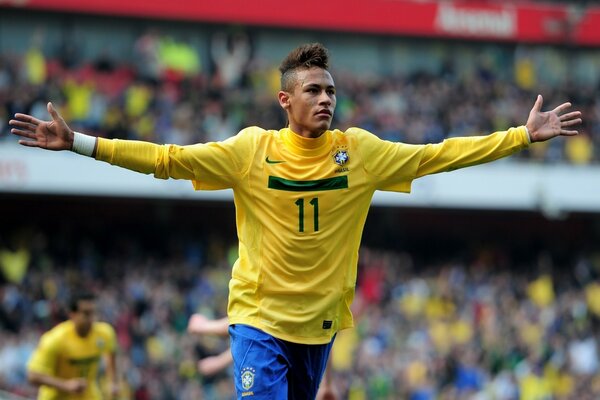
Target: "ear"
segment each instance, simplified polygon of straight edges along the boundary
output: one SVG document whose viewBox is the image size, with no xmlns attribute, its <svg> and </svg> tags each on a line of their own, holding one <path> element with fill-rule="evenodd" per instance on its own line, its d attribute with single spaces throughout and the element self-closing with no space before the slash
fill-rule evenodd
<svg viewBox="0 0 600 400">
<path fill-rule="evenodd" d="M 287 92 L 283 91 L 279 91 L 278 93 L 278 97 L 279 103 L 282 108 L 287 111 L 289 109 L 290 105 L 290 94 Z"/>
</svg>

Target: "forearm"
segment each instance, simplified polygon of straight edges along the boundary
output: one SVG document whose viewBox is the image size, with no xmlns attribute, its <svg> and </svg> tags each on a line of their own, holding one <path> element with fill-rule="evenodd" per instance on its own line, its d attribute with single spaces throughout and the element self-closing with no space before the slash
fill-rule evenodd
<svg viewBox="0 0 600 400">
<path fill-rule="evenodd" d="M 171 145 L 160 145 L 148 142 L 127 140 L 110 140 L 102 138 L 98 138 L 95 157 L 98 160 L 102 161 L 131 170 L 147 174 L 154 174 L 155 177 L 163 179 L 171 178 L 180 179 L 194 179 L 194 173 L 192 169 L 185 160 L 184 147 Z"/>
<path fill-rule="evenodd" d="M 188 331 L 193 334 L 199 334 L 203 335 L 210 334 L 222 336 L 227 336 L 228 332 L 229 322 L 227 317 L 222 318 L 217 320 L 212 320 L 208 318 L 201 314 L 193 314 L 190 318 L 188 324 Z"/>
<path fill-rule="evenodd" d="M 207 321 L 204 328 L 204 332 L 199 333 L 212 334 L 222 336 L 228 336 L 228 331 L 229 323 L 228 318 L 222 318 L 217 320 Z"/>
<path fill-rule="evenodd" d="M 98 138 L 95 157 L 97 160 L 107 162 L 111 164 L 135 171 L 147 174 L 154 173 L 155 169 L 156 161 L 159 156 L 161 146 L 149 142 L 122 140 L 110 140 L 102 138 Z"/>
<path fill-rule="evenodd" d="M 32 384 L 38 386 L 42 385 L 50 387 L 57 389 L 61 391 L 67 391 L 65 386 L 67 381 L 63 379 L 49 375 L 29 371 L 27 375 L 28 381 Z"/>
<path fill-rule="evenodd" d="M 198 371 L 203 375 L 207 376 L 211 376 L 227 368 L 231 364 L 233 363 L 233 358 L 230 349 L 227 350 L 218 355 L 209 357 L 203 359 L 198 362 Z"/>
<path fill-rule="evenodd" d="M 117 366 L 116 359 L 116 355 L 115 353 L 111 353 L 106 356 L 106 376 L 108 381 L 114 386 L 118 384 Z"/>
<path fill-rule="evenodd" d="M 522 126 L 517 128 L 511 128 L 507 131 L 496 132 L 487 136 L 466 137 L 446 139 L 440 144 L 426 145 L 417 173 L 417 177 L 448 171 L 493 161 L 510 155 L 529 146 L 529 140 L 526 128 Z"/>
</svg>

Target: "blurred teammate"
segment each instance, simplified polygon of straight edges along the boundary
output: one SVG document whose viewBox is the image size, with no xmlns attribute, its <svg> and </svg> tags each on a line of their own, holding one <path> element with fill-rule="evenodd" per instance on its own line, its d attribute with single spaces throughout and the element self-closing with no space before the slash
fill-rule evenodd
<svg viewBox="0 0 600 400">
<path fill-rule="evenodd" d="M 103 399 L 97 381 L 99 365 L 103 357 L 105 361 L 106 374 L 111 386 L 110 390 L 113 397 L 118 391 L 115 356 L 116 346 L 115 332 L 109 324 L 102 322 L 94 322 L 96 309 L 93 295 L 84 293 L 73 297 L 70 303 L 69 320 L 61 323 L 43 335 L 27 366 L 29 381 L 34 384 L 40 386 L 38 400 L 85 400 Z"/>
<path fill-rule="evenodd" d="M 222 142 L 180 146 L 96 138 L 72 131 L 49 102 L 48 108 L 52 121 L 43 121 L 24 114 L 15 114 L 12 132 L 22 137 L 20 144 L 54 150 L 71 150 L 122 167 L 163 178 L 189 179 L 197 190 L 234 189 L 240 255 L 232 270 L 228 309 L 236 391 L 239 399 L 314 399 L 322 378 L 336 331 L 354 326 L 350 306 L 353 300 L 360 240 L 372 197 L 376 190 L 410 192 L 412 180 L 423 176 L 492 161 L 528 147 L 530 142 L 544 141 L 560 135 L 568 136 L 578 134 L 571 127 L 581 122 L 579 111 L 565 113 L 571 104 L 565 102 L 549 112 L 541 112 L 542 97 L 538 96 L 525 125 L 485 136 L 448 139 L 438 144 L 410 145 L 385 141 L 360 128 L 350 128 L 344 132 L 330 128 L 336 104 L 336 88 L 329 69 L 327 50 L 320 44 L 308 44 L 293 50 L 281 63 L 281 88 L 278 99 L 288 118 L 288 126 L 277 131 L 251 127 Z"/>
</svg>

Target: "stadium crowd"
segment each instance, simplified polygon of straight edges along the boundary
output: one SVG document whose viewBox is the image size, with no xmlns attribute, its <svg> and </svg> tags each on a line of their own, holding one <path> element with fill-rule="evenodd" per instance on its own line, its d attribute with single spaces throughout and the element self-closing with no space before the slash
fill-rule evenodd
<svg viewBox="0 0 600 400">
<path fill-rule="evenodd" d="M 462 257 L 438 255 L 432 257 L 414 252 L 363 247 L 361 251 L 357 295 L 354 307 L 357 328 L 339 333 L 333 352 L 333 381 L 342 399 L 443 399 L 514 400 L 593 399 L 600 397 L 598 338 L 600 311 L 600 254 L 594 251 L 555 258 L 550 251 L 540 251 L 535 261 L 514 259 L 505 244 L 466 251 Z M 25 365 L 41 333 L 64 318 L 63 305 L 74 288 L 88 288 L 97 294 L 100 318 L 114 325 L 119 342 L 118 362 L 122 379 L 122 399 L 233 399 L 231 370 L 212 376 L 201 376 L 195 367 L 198 359 L 221 352 L 228 347 L 227 340 L 186 334 L 187 319 L 195 311 L 214 318 L 224 316 L 230 267 L 238 252 L 223 236 L 190 236 L 173 229 L 167 242 L 131 231 L 113 231 L 108 225 L 96 227 L 94 235 L 74 228 L 52 231 L 45 228 L 17 228 L 3 231 L 0 248 L 0 389 L 32 398 L 36 390 L 25 382 Z"/>
<path fill-rule="evenodd" d="M 463 257 L 431 260 L 409 251 L 362 247 L 355 310 L 356 328 L 338 334 L 333 352 L 334 382 L 342 399 L 478 400 L 600 399 L 598 324 L 600 316 L 600 254 L 589 252 L 556 261 L 551 252 L 540 251 L 537 261 L 513 259 L 503 251 L 504 245 L 471 251 Z M 114 325 L 118 337 L 123 399 L 233 399 L 231 370 L 209 377 L 198 374 L 196 360 L 223 351 L 229 345 L 224 339 L 191 336 L 185 331 L 189 315 L 197 312 L 215 318 L 225 316 L 229 273 L 236 254 L 233 240 L 205 235 L 196 236 L 170 230 L 168 239 L 148 239 L 149 232 L 139 230 L 116 232 L 101 224 L 81 234 L 76 223 L 71 230 L 54 232 L 47 228 L 0 227 L 0 389 L 31 398 L 37 391 L 26 382 L 25 365 L 41 334 L 66 317 L 63 307 L 74 287 L 85 287 L 97 293 L 100 318 Z M 276 130 L 286 122 L 274 95 L 280 86 L 276 68 L 253 56 L 245 37 L 234 38 L 230 47 L 217 36 L 212 44 L 212 68 L 190 47 L 151 30 L 140 37 L 132 50 L 136 64 L 117 62 L 105 53 L 83 64 L 68 46 L 53 54 L 45 54 L 35 44 L 24 54 L 0 54 L 0 141 L 12 141 L 6 121 L 16 112 L 25 112 L 47 119 L 46 102 L 51 98 L 74 128 L 99 136 L 183 144 L 221 140 L 252 124 Z M 338 99 L 335 127 L 361 126 L 387 139 L 413 143 L 438 142 L 449 136 L 481 134 L 523 123 L 539 87 L 528 62 L 515 61 L 513 79 L 505 79 L 493 64 L 482 63 L 473 74 L 465 74 L 450 63 L 436 73 L 384 76 L 335 71 Z M 569 98 L 584 112 L 586 123 L 578 137 L 536 146 L 515 157 L 542 162 L 597 163 L 600 159 L 600 99 L 598 89 L 570 82 L 543 87 L 546 106 Z"/>
<path fill-rule="evenodd" d="M 211 43 L 210 60 L 201 60 L 198 51 L 188 43 L 176 40 L 155 30 L 149 30 L 137 39 L 132 50 L 134 63 L 117 61 L 107 52 L 98 53 L 93 61 L 81 62 L 74 45 L 65 44 L 52 54 L 45 54 L 35 41 L 24 54 L 0 54 L 0 137 L 8 136 L 8 118 L 16 112 L 25 112 L 46 119 L 46 102 L 50 99 L 61 108 L 61 113 L 76 129 L 104 137 L 148 140 L 153 142 L 185 144 L 220 140 L 236 134 L 241 127 L 257 125 L 269 129 L 278 129 L 286 124 L 275 94 L 279 88 L 279 74 L 275 66 L 254 55 L 248 37 L 215 35 Z M 436 72 L 419 72 L 408 75 L 380 75 L 366 71 L 359 74 L 335 69 L 338 105 L 333 126 L 342 129 L 352 126 L 360 126 L 386 139 L 411 143 L 439 142 L 447 137 L 484 134 L 522 124 L 538 90 L 543 90 L 546 108 L 568 99 L 583 111 L 585 123 L 578 137 L 534 146 L 520 157 L 546 162 L 568 162 L 574 164 L 588 164 L 600 160 L 600 98 L 595 87 L 568 79 L 555 84 L 536 76 L 536 67 L 530 58 L 515 55 L 509 79 L 503 67 L 484 59 L 468 74 L 449 60 Z"/>
</svg>

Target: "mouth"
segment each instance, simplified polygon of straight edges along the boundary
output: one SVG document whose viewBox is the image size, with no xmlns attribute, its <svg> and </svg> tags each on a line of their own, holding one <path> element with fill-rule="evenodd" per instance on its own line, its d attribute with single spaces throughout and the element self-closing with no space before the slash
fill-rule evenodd
<svg viewBox="0 0 600 400">
<path fill-rule="evenodd" d="M 323 117 L 328 117 L 328 118 L 332 117 L 332 113 L 330 110 L 326 109 L 321 109 L 323 110 L 319 110 L 316 114 L 316 116 Z"/>
</svg>

